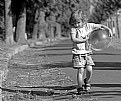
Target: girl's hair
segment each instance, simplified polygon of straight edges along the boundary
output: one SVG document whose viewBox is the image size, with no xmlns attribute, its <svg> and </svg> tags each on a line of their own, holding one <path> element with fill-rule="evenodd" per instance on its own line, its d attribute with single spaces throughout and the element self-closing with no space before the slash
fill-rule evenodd
<svg viewBox="0 0 121 101">
<path fill-rule="evenodd" d="M 69 24 L 73 26 L 81 20 L 82 20 L 83 23 L 87 22 L 86 21 L 86 16 L 82 10 L 83 9 L 79 9 L 73 12 L 72 13 L 69 20 Z"/>
</svg>

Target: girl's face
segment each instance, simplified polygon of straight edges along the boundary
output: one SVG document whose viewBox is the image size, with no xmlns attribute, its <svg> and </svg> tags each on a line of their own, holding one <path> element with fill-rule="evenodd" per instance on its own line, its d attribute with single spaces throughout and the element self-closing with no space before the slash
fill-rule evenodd
<svg viewBox="0 0 121 101">
<path fill-rule="evenodd" d="M 74 25 L 78 28 L 82 28 L 84 24 L 82 20 L 81 20 Z"/>
</svg>

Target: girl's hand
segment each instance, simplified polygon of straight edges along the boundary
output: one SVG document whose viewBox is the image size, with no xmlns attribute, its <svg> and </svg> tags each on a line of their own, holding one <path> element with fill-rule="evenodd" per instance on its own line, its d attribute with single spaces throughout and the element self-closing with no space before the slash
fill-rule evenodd
<svg viewBox="0 0 121 101">
<path fill-rule="evenodd" d="M 89 39 L 89 35 L 88 35 L 83 38 L 87 40 Z"/>
<path fill-rule="evenodd" d="M 109 32 L 109 37 L 112 37 L 113 35 L 112 31 L 109 27 L 102 25 L 101 28 L 107 29 Z"/>
<path fill-rule="evenodd" d="M 109 33 L 110 33 L 109 36 L 110 37 L 114 36 L 113 35 L 112 30 L 110 28 Z"/>
</svg>

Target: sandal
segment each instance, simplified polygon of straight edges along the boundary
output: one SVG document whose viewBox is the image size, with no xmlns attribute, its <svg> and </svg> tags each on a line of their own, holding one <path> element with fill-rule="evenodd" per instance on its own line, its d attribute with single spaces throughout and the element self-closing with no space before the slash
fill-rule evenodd
<svg viewBox="0 0 121 101">
<path fill-rule="evenodd" d="M 83 87 L 81 87 L 77 88 L 78 95 L 79 94 L 83 93 L 81 92 L 84 91 Z"/>
<path fill-rule="evenodd" d="M 87 83 L 86 78 L 84 80 L 84 87 L 86 91 L 90 90 L 91 88 L 91 84 Z"/>
</svg>

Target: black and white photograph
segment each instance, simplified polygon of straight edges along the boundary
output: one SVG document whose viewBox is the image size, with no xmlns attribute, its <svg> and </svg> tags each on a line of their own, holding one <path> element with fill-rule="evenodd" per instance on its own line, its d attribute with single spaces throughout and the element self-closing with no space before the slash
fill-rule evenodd
<svg viewBox="0 0 121 101">
<path fill-rule="evenodd" d="M 121 0 L 0 0 L 0 101 L 121 101 Z"/>
</svg>

